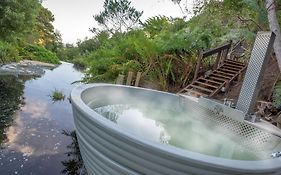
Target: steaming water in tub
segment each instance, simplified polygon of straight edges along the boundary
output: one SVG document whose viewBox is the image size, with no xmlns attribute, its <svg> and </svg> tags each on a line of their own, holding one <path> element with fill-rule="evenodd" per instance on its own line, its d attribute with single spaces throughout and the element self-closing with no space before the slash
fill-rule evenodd
<svg viewBox="0 0 281 175">
<path fill-rule="evenodd" d="M 213 156 L 236 160 L 261 160 L 270 158 L 270 155 L 262 152 L 255 152 L 251 151 L 251 148 L 244 148 L 239 142 L 235 142 L 235 138 L 231 137 L 225 133 L 225 131 L 219 128 L 214 127 L 211 122 L 207 122 L 198 115 L 203 116 L 202 111 L 198 111 L 187 108 L 180 108 L 176 105 L 171 104 L 163 105 L 149 101 L 130 101 L 130 103 L 117 104 L 113 104 L 105 102 L 97 104 L 96 102 L 90 102 L 88 105 L 97 113 L 114 123 L 127 132 L 146 140 L 162 144 L 173 146 L 187 150 Z"/>
</svg>

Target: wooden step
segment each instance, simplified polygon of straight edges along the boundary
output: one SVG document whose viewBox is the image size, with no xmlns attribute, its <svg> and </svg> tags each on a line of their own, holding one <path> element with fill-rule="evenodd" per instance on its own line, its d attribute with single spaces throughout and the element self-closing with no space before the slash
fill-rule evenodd
<svg viewBox="0 0 281 175">
<path fill-rule="evenodd" d="M 212 84 L 204 83 L 199 81 L 195 81 L 194 84 L 204 85 L 209 87 L 216 88 L 214 89 L 218 88 L 218 86 L 210 85 Z"/>
<path fill-rule="evenodd" d="M 213 83 L 220 85 L 223 84 L 221 82 L 217 82 L 209 79 L 201 78 L 197 80 L 201 80 Z"/>
<path fill-rule="evenodd" d="M 225 82 L 229 80 L 227 79 L 225 79 L 216 77 L 212 77 L 212 75 L 208 78 L 215 80 L 220 81 L 224 83 Z"/>
<path fill-rule="evenodd" d="M 203 87 L 194 85 L 192 83 L 191 87 L 194 88 L 204 91 L 212 93 L 214 91 Z"/>
<path fill-rule="evenodd" d="M 201 96 L 207 96 L 209 95 L 201 92 L 195 91 L 191 89 L 184 89 L 187 91 L 182 94 L 189 93 L 188 95 L 192 95 Z"/>
<path fill-rule="evenodd" d="M 211 74 L 212 75 L 218 77 L 229 79 L 233 78 L 231 77 L 233 76 L 226 76 L 213 72 L 215 73 Z"/>
<path fill-rule="evenodd" d="M 234 75 L 238 73 L 240 71 L 235 71 L 227 69 L 225 69 L 221 67 L 217 70 L 221 71 L 231 73 Z"/>
<path fill-rule="evenodd" d="M 224 63 L 224 65 L 225 65 L 236 68 L 241 69 L 245 66 L 235 65 L 234 65 L 230 63 Z"/>
<path fill-rule="evenodd" d="M 216 70 L 213 72 L 216 72 L 224 75 L 233 77 L 235 74 L 222 71 L 223 70 Z"/>
<path fill-rule="evenodd" d="M 233 67 L 229 66 L 225 64 L 219 68 L 223 68 L 229 70 L 230 70 L 230 69 L 234 71 L 238 71 L 237 72 L 241 70 L 243 68 Z"/>
<path fill-rule="evenodd" d="M 224 60 L 224 62 L 228 62 L 229 63 L 238 65 L 242 66 L 246 65 L 245 64 L 241 62 L 235 61 L 229 59 L 225 59 L 227 60 Z"/>
</svg>

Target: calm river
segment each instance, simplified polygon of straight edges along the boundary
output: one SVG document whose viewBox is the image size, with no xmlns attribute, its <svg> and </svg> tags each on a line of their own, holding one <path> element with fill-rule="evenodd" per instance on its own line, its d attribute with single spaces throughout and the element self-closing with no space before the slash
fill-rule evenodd
<svg viewBox="0 0 281 175">
<path fill-rule="evenodd" d="M 56 89 L 64 93 L 68 97 L 72 88 L 79 84 L 70 84 L 73 82 L 79 80 L 83 77 L 82 73 L 73 68 L 73 64 L 63 63 L 53 70 L 46 69 L 44 75 L 38 78 L 26 79 L 25 80 L 9 76 L 0 76 L 0 104 L 1 102 L 0 115 L 0 174 L 7 175 L 19 174 L 24 175 L 44 175 L 73 174 L 76 170 L 75 166 L 76 160 L 73 145 L 73 137 L 67 136 L 70 132 L 74 130 L 74 126 L 71 105 L 66 97 L 63 101 L 53 102 L 49 95 Z M 14 108 L 20 104 L 19 109 Z"/>
</svg>

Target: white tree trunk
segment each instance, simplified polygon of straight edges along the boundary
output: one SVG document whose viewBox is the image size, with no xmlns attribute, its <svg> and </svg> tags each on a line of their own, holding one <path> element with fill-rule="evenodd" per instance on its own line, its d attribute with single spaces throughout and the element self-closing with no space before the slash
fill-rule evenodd
<svg viewBox="0 0 281 175">
<path fill-rule="evenodd" d="M 275 1 L 276 0 L 265 0 L 265 4 L 267 11 L 268 16 L 269 26 L 272 32 L 273 32 L 277 35 L 276 36 L 274 44 L 274 49 L 276 56 L 280 72 L 281 72 L 281 38 L 280 29 L 278 21 L 276 11 L 277 13 L 277 5 Z"/>
</svg>

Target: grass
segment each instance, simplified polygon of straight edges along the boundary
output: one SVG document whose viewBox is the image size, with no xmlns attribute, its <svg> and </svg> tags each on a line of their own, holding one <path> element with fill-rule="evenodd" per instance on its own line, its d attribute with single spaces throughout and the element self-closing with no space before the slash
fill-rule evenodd
<svg viewBox="0 0 281 175">
<path fill-rule="evenodd" d="M 60 101 L 65 99 L 65 95 L 60 91 L 55 89 L 50 96 L 53 102 Z"/>
</svg>

